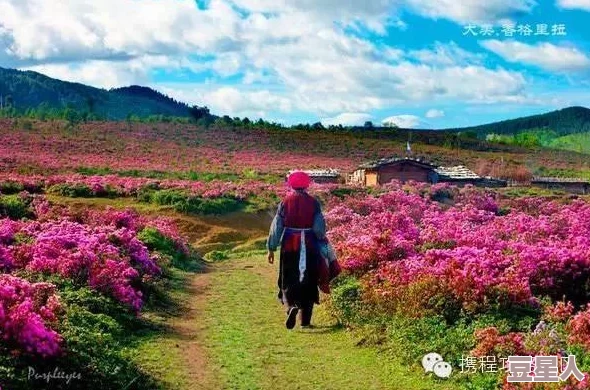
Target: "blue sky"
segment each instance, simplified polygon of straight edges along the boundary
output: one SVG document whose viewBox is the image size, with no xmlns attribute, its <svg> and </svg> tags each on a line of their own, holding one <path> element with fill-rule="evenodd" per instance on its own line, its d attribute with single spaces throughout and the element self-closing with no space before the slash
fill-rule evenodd
<svg viewBox="0 0 590 390">
<path fill-rule="evenodd" d="M 321 121 L 326 124 L 394 123 L 403 127 L 438 128 L 467 126 L 549 111 L 573 105 L 587 105 L 590 97 L 590 0 L 375 0 L 212 0 L 196 2 L 192 0 L 77 0 L 54 2 L 47 0 L 0 0 L 0 66 L 35 70 L 57 78 L 108 88 L 134 84 L 148 85 L 187 103 L 209 106 L 215 114 L 275 120 L 286 124 Z"/>
</svg>

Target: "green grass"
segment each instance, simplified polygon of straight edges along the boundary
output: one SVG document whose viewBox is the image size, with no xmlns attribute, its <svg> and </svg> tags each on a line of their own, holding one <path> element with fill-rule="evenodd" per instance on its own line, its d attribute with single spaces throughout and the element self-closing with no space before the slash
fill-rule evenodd
<svg viewBox="0 0 590 390">
<path fill-rule="evenodd" d="M 548 146 L 557 149 L 567 150 L 576 152 L 581 153 L 590 153 L 590 132 L 586 132 L 582 133 L 571 134 L 567 135 L 556 138 L 550 141 Z"/>
<path fill-rule="evenodd" d="M 536 175 L 541 176 L 557 177 L 574 178 L 580 178 L 590 180 L 590 170 L 586 169 L 565 169 L 551 168 L 539 167 L 535 172 Z"/>
<path fill-rule="evenodd" d="M 191 297 L 187 287 L 193 274 L 176 270 L 168 277 L 166 295 L 159 298 L 157 303 L 144 312 L 142 316 L 151 322 L 160 326 L 164 331 L 139 337 L 133 348 L 127 351 L 127 357 L 145 372 L 149 373 L 163 389 L 190 389 L 190 374 L 182 355 L 182 350 L 178 347 L 182 341 L 180 336 L 169 326 L 174 317 L 179 317 L 189 304 Z"/>
<path fill-rule="evenodd" d="M 217 271 L 211 275 L 211 289 L 203 319 L 208 330 L 205 339 L 215 366 L 220 367 L 221 379 L 226 389 L 321 389 L 452 389 L 456 387 L 450 383 L 427 376 L 415 366 L 409 367 L 373 348 L 358 347 L 350 333 L 336 325 L 320 305 L 313 316 L 316 328 L 309 330 L 296 329 L 289 331 L 284 328 L 284 311 L 276 299 L 274 267 L 267 265 L 263 256 L 247 256 L 217 264 Z"/>
<path fill-rule="evenodd" d="M 251 169 L 247 169 L 241 172 L 204 172 L 188 171 L 172 172 L 152 170 L 114 170 L 108 167 L 86 167 L 82 166 L 74 169 L 74 172 L 84 175 L 96 175 L 100 176 L 107 175 L 117 175 L 123 177 L 136 177 L 156 179 L 174 179 L 198 181 L 202 181 L 207 182 L 216 180 L 225 181 L 256 180 L 260 180 L 272 183 L 280 182 L 283 178 L 279 175 L 274 174 L 260 173 Z"/>
</svg>

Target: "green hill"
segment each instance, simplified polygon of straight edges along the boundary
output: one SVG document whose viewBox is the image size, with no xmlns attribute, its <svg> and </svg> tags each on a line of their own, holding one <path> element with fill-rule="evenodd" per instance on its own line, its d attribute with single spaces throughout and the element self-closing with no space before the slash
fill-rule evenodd
<svg viewBox="0 0 590 390">
<path fill-rule="evenodd" d="M 550 141 L 546 146 L 551 148 L 574 151 L 574 152 L 585 153 L 590 154 L 590 132 L 586 132 L 582 133 L 578 133 L 566 135 L 556 138 Z"/>
<path fill-rule="evenodd" d="M 0 93 L 3 107 L 11 106 L 18 112 L 25 112 L 32 109 L 48 111 L 53 110 L 61 110 L 68 107 L 78 112 L 90 113 L 99 118 L 111 120 L 121 120 L 133 115 L 140 117 L 155 115 L 186 117 L 190 115 L 189 106 L 177 101 L 147 87 L 132 86 L 128 87 L 108 90 L 96 88 L 77 83 L 67 82 L 51 78 L 36 72 L 0 68 Z"/>
<path fill-rule="evenodd" d="M 466 132 L 467 131 L 475 132 L 480 136 L 484 136 L 489 134 L 510 135 L 515 135 L 519 133 L 535 130 L 549 130 L 556 133 L 557 136 L 561 136 L 571 134 L 590 132 L 590 109 L 585 107 L 575 106 L 543 114 L 524 117 L 471 127 L 456 129 L 445 129 L 445 130 Z"/>
</svg>

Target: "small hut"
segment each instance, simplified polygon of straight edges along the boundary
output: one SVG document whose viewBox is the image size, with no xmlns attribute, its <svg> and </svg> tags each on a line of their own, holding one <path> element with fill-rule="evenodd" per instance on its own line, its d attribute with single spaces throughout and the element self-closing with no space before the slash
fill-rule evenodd
<svg viewBox="0 0 590 390">
<path fill-rule="evenodd" d="M 438 176 L 438 182 L 446 182 L 458 185 L 462 185 L 471 184 L 475 185 L 481 181 L 482 177 L 481 177 L 466 167 L 461 165 L 460 166 L 448 167 L 439 167 L 434 170 Z"/>
<path fill-rule="evenodd" d="M 464 166 L 460 165 L 461 166 L 447 167 L 440 167 L 435 170 L 438 175 L 438 182 L 447 182 L 459 186 L 468 185 L 468 184 L 481 187 L 506 187 L 508 183 L 504 180 L 501 180 L 489 177 L 483 177 L 478 175 L 474 172 Z"/>
<path fill-rule="evenodd" d="M 319 169 L 317 170 L 305 170 L 304 172 L 308 174 L 314 182 L 319 184 L 328 183 L 339 183 L 343 180 L 338 170 L 334 169 Z M 292 169 L 287 175 L 287 176 L 293 172 L 294 172 Z"/>
<path fill-rule="evenodd" d="M 590 181 L 584 179 L 578 178 L 568 178 L 546 177 L 536 177 L 531 181 L 531 185 L 536 187 L 554 190 L 560 190 L 575 194 L 585 195 L 590 193 Z"/>
<path fill-rule="evenodd" d="M 363 164 L 349 176 L 349 182 L 362 184 L 366 186 L 373 186 L 385 184 L 391 181 L 396 180 L 402 182 L 413 181 L 431 183 L 447 182 L 459 186 L 470 184 L 485 187 L 507 187 L 506 181 L 480 176 L 464 166 L 442 167 L 438 166 L 419 158 L 414 158 L 406 157 L 404 158 L 397 158 L 383 159 L 373 162 Z"/>
<path fill-rule="evenodd" d="M 419 158 L 412 158 L 408 157 L 402 158 L 393 157 L 363 164 L 349 177 L 350 181 L 354 183 L 360 183 L 367 186 L 383 185 L 394 180 L 402 182 L 412 181 L 436 183 L 436 174 L 435 170 L 436 166 Z"/>
</svg>

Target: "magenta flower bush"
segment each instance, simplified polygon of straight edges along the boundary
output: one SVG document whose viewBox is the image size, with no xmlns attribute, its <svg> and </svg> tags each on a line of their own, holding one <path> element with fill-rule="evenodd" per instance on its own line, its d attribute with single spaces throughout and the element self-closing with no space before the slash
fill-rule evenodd
<svg viewBox="0 0 590 390">
<path fill-rule="evenodd" d="M 31 206 L 36 212 L 36 220 L 13 221 L 8 219 L 0 219 L 0 272 L 0 325 L 0 343 L 28 353 L 44 356 L 55 356 L 61 352 L 61 337 L 57 331 L 62 309 L 54 285 L 47 283 L 33 283 L 15 276 L 14 273 L 24 274 L 37 273 L 57 275 L 111 297 L 135 312 L 139 312 L 143 304 L 145 283 L 161 275 L 158 253 L 151 253 L 138 238 L 138 234 L 145 228 L 155 229 L 161 234 L 174 242 L 179 251 L 189 252 L 186 241 L 170 220 L 145 218 L 130 210 L 122 211 L 110 209 L 104 211 L 86 210 L 81 213 L 50 205 L 43 197 L 32 200 Z"/>
<path fill-rule="evenodd" d="M 31 283 L 25 280 L 6 274 L 0 274 L 0 337 L 4 342 L 18 346 L 30 353 L 34 353 L 44 357 L 53 356 L 60 353 L 62 338 L 51 326 L 56 324 L 60 312 L 61 306 L 53 285 L 46 283 Z"/>
<path fill-rule="evenodd" d="M 129 197 L 136 196 L 140 190 L 147 187 L 156 189 L 169 190 L 181 190 L 192 196 L 208 198 L 230 197 L 243 200 L 251 196 L 262 196 L 273 194 L 282 197 L 290 190 L 285 183 L 273 184 L 257 180 L 238 182 L 214 180 L 206 182 L 187 180 L 164 179 L 160 180 L 137 177 L 124 177 L 116 175 L 88 176 L 77 174 L 68 174 L 44 176 L 29 176 L 3 172 L 0 176 L 0 185 L 15 185 L 36 190 L 33 192 L 41 192 L 47 190 L 56 185 L 83 186 L 89 189 L 91 196 L 103 196 L 107 193 L 122 197 Z M 311 190 L 317 193 L 325 193 L 340 186 L 336 184 L 314 184 Z"/>
<path fill-rule="evenodd" d="M 499 202 L 493 194 L 483 192 L 470 187 L 450 191 L 454 204 L 450 205 L 430 200 L 436 193 L 449 188 L 417 186 L 408 191 L 406 186 L 391 184 L 390 191 L 378 196 L 349 199 L 334 206 L 327 215 L 330 230 L 329 235 L 342 260 L 343 265 L 349 272 L 362 275 L 373 293 L 402 307 L 414 299 L 424 300 L 407 292 L 418 285 L 422 294 L 425 283 L 436 283 L 438 289 L 431 289 L 431 294 L 441 294 L 460 303 L 464 310 L 473 311 L 485 310 L 490 303 L 538 305 L 540 296 L 549 296 L 557 300 L 564 298 L 580 303 L 589 297 L 585 285 L 590 279 L 590 204 L 580 200 L 565 204 L 535 199 L 513 201 L 505 205 L 512 209 L 505 216 L 499 213 Z"/>
</svg>

